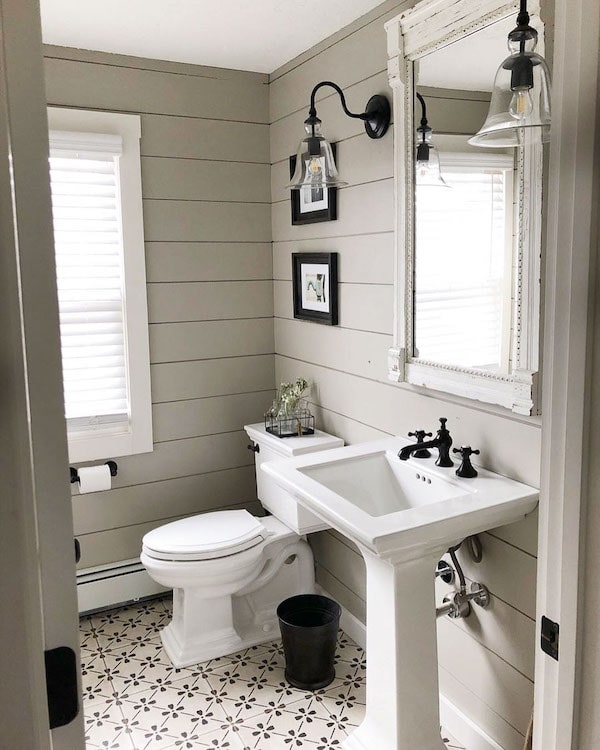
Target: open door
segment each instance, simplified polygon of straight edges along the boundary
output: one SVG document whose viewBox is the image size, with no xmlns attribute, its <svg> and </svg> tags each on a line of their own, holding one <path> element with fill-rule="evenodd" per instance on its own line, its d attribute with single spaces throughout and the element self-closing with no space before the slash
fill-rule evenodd
<svg viewBox="0 0 600 750">
<path fill-rule="evenodd" d="M 80 700 L 79 653 L 73 532 L 63 400 L 48 163 L 48 146 L 39 7 L 36 0 L 0 0 L 0 511 L 0 563 L 3 571 L 0 628 L 2 647 L 0 651 L 0 704 L 2 708 L 2 747 L 23 750 L 84 750 L 84 734 Z"/>
</svg>

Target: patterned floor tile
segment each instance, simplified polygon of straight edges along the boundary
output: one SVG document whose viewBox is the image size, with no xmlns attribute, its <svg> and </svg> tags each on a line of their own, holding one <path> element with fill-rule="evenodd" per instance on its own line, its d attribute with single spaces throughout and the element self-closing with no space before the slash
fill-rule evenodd
<svg viewBox="0 0 600 750">
<path fill-rule="evenodd" d="M 167 734 L 162 728 L 157 726 L 153 726 L 145 729 L 136 727 L 132 728 L 128 737 L 134 750 L 169 750 L 174 747 L 175 737 Z"/>
<path fill-rule="evenodd" d="M 366 661 L 364 651 L 341 631 L 337 644 L 334 681 L 324 689 L 312 692 L 298 690 L 287 683 L 284 672 L 285 663 L 281 641 L 275 641 L 248 648 L 237 653 L 181 669 L 172 666 L 162 647 L 159 632 L 168 623 L 172 609 L 170 597 L 83 617 L 80 623 L 83 698 L 86 732 L 86 746 L 91 750 L 201 750 L 206 747 L 221 750 L 340 750 L 342 742 L 364 718 L 366 695 Z M 445 732 L 443 738 L 449 750 L 465 750 Z"/>
<path fill-rule="evenodd" d="M 201 734 L 184 732 L 169 750 L 197 750 L 200 748 L 211 748 L 214 750 L 246 750 L 247 745 L 245 744 L 244 739 L 239 730 L 230 727 L 226 725 L 222 725 L 219 729 L 206 733 Z"/>
<path fill-rule="evenodd" d="M 98 716 L 90 716 L 86 714 L 85 719 L 85 732 L 86 746 L 95 747 L 106 747 L 111 748 L 116 747 L 129 749 L 132 746 L 127 733 L 125 730 L 124 719 L 121 715 L 117 721 L 102 720 L 102 712 L 98 712 Z"/>
</svg>

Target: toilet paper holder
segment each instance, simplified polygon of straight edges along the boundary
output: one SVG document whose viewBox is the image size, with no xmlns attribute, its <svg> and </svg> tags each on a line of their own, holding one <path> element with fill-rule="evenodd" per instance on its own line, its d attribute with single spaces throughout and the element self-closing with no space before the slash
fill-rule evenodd
<svg viewBox="0 0 600 750">
<path fill-rule="evenodd" d="M 118 467 L 116 461 L 110 460 L 104 463 L 109 467 L 111 477 L 115 477 L 118 471 Z M 77 483 L 80 481 L 78 470 L 74 467 L 70 467 L 70 484 Z"/>
</svg>

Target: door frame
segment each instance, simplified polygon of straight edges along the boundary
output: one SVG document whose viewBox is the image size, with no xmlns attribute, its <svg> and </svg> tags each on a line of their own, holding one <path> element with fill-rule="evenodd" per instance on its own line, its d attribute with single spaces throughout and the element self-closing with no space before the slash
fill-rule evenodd
<svg viewBox="0 0 600 750">
<path fill-rule="evenodd" d="M 44 81 L 40 12 L 37 0 L 0 0 L 0 234 L 2 250 L 0 262 L 0 392 L 2 415 L 0 435 L 2 503 L 0 560 L 7 574 L 3 583 L 6 600 L 1 621 L 3 644 L 11 646 L 0 650 L 2 705 L 10 708 L 3 713 L 3 743 L 16 750 L 84 750 L 83 712 L 69 724 L 49 730 L 44 651 L 65 645 L 77 654 L 77 677 L 80 696 L 79 642 L 72 515 L 63 398 L 55 266 L 48 161 L 48 135 Z"/>
<path fill-rule="evenodd" d="M 570 750 L 577 747 L 578 693 L 580 678 L 580 634 L 582 605 L 579 591 L 583 582 L 583 538 L 580 531 L 585 513 L 588 429 L 585 413 L 590 401 L 590 375 L 594 269 L 594 178 L 594 153 L 597 125 L 600 9 L 597 0 L 556 0 L 555 11 L 552 136 L 550 149 L 547 218 L 544 339 L 543 350 L 541 491 L 539 525 L 533 750 Z M 541 621 L 543 614 L 559 624 L 559 661 L 554 660 L 540 649 Z"/>
</svg>

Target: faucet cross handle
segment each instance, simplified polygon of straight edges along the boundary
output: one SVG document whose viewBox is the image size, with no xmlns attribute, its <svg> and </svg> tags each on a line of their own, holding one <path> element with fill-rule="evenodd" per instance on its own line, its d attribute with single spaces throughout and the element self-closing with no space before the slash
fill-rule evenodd
<svg viewBox="0 0 600 750">
<path fill-rule="evenodd" d="M 477 470 L 472 466 L 470 458 L 471 454 L 479 455 L 480 451 L 477 449 L 472 449 L 471 446 L 461 446 L 461 448 L 454 448 L 453 452 L 461 455 L 462 461 L 456 472 L 456 476 L 463 478 L 475 478 L 478 474 Z"/>
<path fill-rule="evenodd" d="M 424 430 L 416 430 L 413 432 L 409 432 L 407 436 L 416 438 L 417 443 L 423 443 L 425 437 L 432 437 L 432 433 Z M 413 457 L 418 458 L 428 458 L 431 456 L 431 452 L 425 448 L 420 448 L 413 453 Z"/>
</svg>

